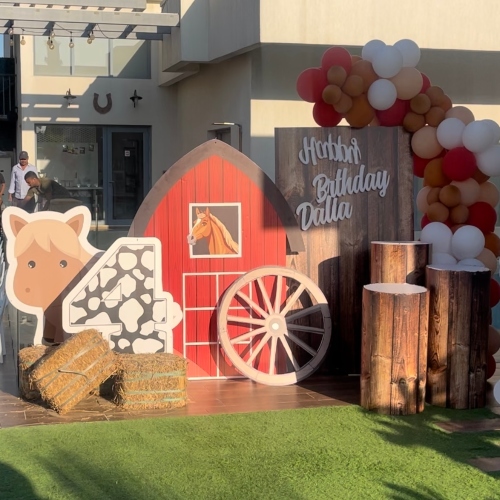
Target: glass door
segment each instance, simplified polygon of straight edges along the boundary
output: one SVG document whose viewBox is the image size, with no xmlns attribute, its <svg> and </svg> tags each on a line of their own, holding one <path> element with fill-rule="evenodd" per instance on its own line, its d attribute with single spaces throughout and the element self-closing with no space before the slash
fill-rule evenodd
<svg viewBox="0 0 500 500">
<path fill-rule="evenodd" d="M 150 161 L 149 136 L 149 129 L 144 128 L 111 127 L 106 129 L 106 164 L 104 170 L 104 180 L 106 219 L 107 225 L 130 225 L 149 188 L 149 165 Z"/>
</svg>

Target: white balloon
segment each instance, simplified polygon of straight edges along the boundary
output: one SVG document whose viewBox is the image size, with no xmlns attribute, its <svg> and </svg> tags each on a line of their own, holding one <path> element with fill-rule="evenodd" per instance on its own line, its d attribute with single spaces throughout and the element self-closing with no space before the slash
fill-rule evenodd
<svg viewBox="0 0 500 500">
<path fill-rule="evenodd" d="M 477 259 L 471 258 L 465 258 L 467 259 L 463 259 L 458 262 L 459 265 L 465 265 L 475 267 L 479 267 L 484 268 L 486 267 L 482 262 Z"/>
<path fill-rule="evenodd" d="M 399 73 L 399 72 L 403 66 L 403 56 L 399 50 L 392 46 L 386 46 L 376 53 L 372 63 L 375 73 L 382 78 L 391 78 Z"/>
<path fill-rule="evenodd" d="M 442 253 L 438 252 L 439 253 L 433 253 L 431 257 L 431 264 L 436 265 L 453 265 L 457 264 L 457 260 L 450 254 L 446 253 Z"/>
<path fill-rule="evenodd" d="M 500 145 L 494 145 L 489 148 L 485 151 L 478 154 L 476 154 L 477 165 L 480 171 L 486 175 L 491 177 L 500 175 Z"/>
<path fill-rule="evenodd" d="M 474 226 L 467 225 L 459 228 L 453 235 L 451 241 L 452 255 L 460 261 L 464 259 L 475 259 L 480 254 L 484 247 L 485 243 L 485 238 L 482 232 Z"/>
<path fill-rule="evenodd" d="M 439 143 L 446 149 L 451 149 L 463 146 L 462 136 L 465 128 L 465 124 L 457 118 L 447 118 L 440 123 L 437 128 L 437 138 Z"/>
<path fill-rule="evenodd" d="M 495 383 L 493 394 L 495 399 L 500 405 L 500 380 Z"/>
<path fill-rule="evenodd" d="M 402 39 L 395 43 L 394 46 L 396 48 L 400 51 L 403 57 L 403 67 L 415 67 L 418 63 L 420 59 L 421 54 L 420 49 L 417 44 L 413 41 L 408 39 Z"/>
<path fill-rule="evenodd" d="M 362 49 L 362 59 L 372 62 L 378 52 L 382 49 L 386 47 L 386 45 L 382 40 L 375 39 L 368 42 Z"/>
<path fill-rule="evenodd" d="M 465 128 L 462 137 L 463 145 L 470 151 L 474 153 L 480 153 L 492 146 L 494 142 L 492 127 L 483 121 L 474 121 L 465 126 Z"/>
<path fill-rule="evenodd" d="M 385 110 L 391 107 L 395 102 L 397 98 L 397 89 L 391 81 L 385 79 L 381 79 L 375 81 L 368 89 L 367 97 L 370 104 L 375 110 Z"/>
<path fill-rule="evenodd" d="M 493 144 L 497 144 L 500 140 L 500 125 L 496 122 L 490 119 L 485 119 L 481 121 L 485 123 L 491 128 L 491 129 L 493 137 Z"/>
<path fill-rule="evenodd" d="M 433 222 L 428 224 L 421 230 L 420 241 L 432 244 L 432 254 L 438 253 L 451 254 L 451 243 L 453 234 L 450 228 L 444 224 L 439 222 Z"/>
</svg>

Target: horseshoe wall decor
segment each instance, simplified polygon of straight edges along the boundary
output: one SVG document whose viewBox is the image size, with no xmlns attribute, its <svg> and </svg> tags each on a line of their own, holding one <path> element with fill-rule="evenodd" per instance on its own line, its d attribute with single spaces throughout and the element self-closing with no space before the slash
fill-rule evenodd
<svg viewBox="0 0 500 500">
<path fill-rule="evenodd" d="M 107 113 L 111 110 L 112 106 L 112 98 L 111 93 L 106 94 L 107 103 L 104 107 L 99 105 L 98 101 L 99 97 L 99 93 L 94 93 L 93 105 L 95 110 L 99 113 L 101 114 L 105 114 Z"/>
</svg>

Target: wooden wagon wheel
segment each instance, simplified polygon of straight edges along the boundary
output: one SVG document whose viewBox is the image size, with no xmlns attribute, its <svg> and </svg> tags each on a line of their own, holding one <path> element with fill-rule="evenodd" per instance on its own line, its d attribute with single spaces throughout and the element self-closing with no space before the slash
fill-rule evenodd
<svg viewBox="0 0 500 500">
<path fill-rule="evenodd" d="M 235 281 L 223 295 L 218 312 L 218 330 L 220 342 L 228 358 L 239 372 L 257 382 L 274 386 L 294 384 L 310 376 L 320 365 L 326 354 L 331 336 L 331 323 L 329 307 L 324 294 L 310 278 L 296 271 L 284 267 L 266 266 L 252 270 Z M 298 358 L 306 358 L 302 364 Z M 247 331 L 240 333 L 243 326 Z"/>
</svg>

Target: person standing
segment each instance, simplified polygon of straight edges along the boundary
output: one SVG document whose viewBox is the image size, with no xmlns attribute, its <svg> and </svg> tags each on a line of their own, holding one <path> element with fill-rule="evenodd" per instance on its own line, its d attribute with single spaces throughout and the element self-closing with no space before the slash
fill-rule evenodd
<svg viewBox="0 0 500 500">
<path fill-rule="evenodd" d="M 12 203 L 13 206 L 21 206 L 21 202 L 25 199 L 30 187 L 26 182 L 24 177 L 27 172 L 31 171 L 38 175 L 37 167 L 29 163 L 29 154 L 25 151 L 21 151 L 19 158 L 19 163 L 13 166 L 11 174 L 11 179 L 9 189 L 9 194 L 8 201 Z M 21 207 L 30 212 L 34 211 L 34 199 L 33 202 L 28 204 L 23 203 Z"/>
</svg>

